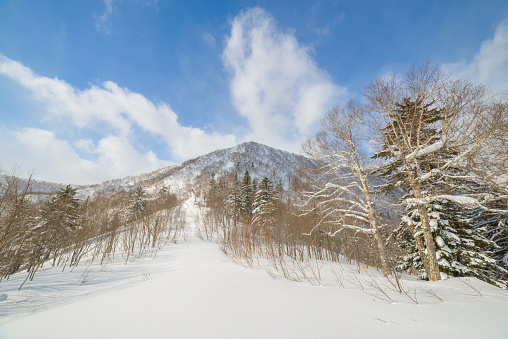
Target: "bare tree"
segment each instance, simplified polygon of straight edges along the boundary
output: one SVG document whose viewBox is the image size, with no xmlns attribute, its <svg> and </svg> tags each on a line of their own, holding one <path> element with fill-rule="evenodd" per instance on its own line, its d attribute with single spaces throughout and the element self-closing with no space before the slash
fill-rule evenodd
<svg viewBox="0 0 508 339">
<path fill-rule="evenodd" d="M 14 169 L 11 175 L 0 176 L 0 281 L 5 277 L 16 272 L 22 265 L 32 245 L 27 240 L 29 234 L 35 222 L 33 215 L 34 204 L 28 197 L 28 195 L 33 183 L 33 174 L 29 175 L 28 179 L 24 180 L 19 178 L 14 175 L 16 171 Z"/>
<path fill-rule="evenodd" d="M 322 129 L 314 138 L 308 139 L 303 146 L 305 152 L 319 163 L 316 176 L 311 183 L 311 190 L 303 192 L 307 198 L 306 206 L 312 206 L 309 211 L 319 211 L 322 217 L 310 232 L 332 226 L 327 233 L 331 237 L 336 236 L 343 229 L 351 229 L 374 237 L 379 255 L 382 270 L 385 276 L 390 275 L 390 270 L 384 240 L 381 233 L 382 226 L 376 211 L 376 201 L 377 197 L 372 191 L 372 185 L 369 177 L 374 168 L 362 148 L 362 136 L 364 129 L 362 122 L 364 110 L 361 105 L 351 102 L 344 108 L 335 108 L 328 112 L 322 122 Z"/>
<path fill-rule="evenodd" d="M 505 206 L 508 207 L 508 102 L 498 101 L 492 105 L 492 108 L 482 122 L 484 124 L 478 128 L 488 128 L 491 132 L 489 136 L 485 141 L 483 145 L 470 154 L 467 160 L 467 166 L 479 176 L 483 179 L 483 180 L 492 190 L 480 197 L 481 202 L 487 204 L 492 200 L 504 200 Z M 496 212 L 508 213 L 508 208 Z"/>
</svg>

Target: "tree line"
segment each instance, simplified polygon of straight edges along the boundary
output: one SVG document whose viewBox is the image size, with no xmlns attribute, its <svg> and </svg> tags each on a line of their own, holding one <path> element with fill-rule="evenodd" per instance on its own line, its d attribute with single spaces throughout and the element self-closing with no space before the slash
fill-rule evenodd
<svg viewBox="0 0 508 339">
<path fill-rule="evenodd" d="M 132 255 L 143 255 L 149 249 L 157 250 L 167 243 L 173 241 L 183 226 L 183 216 L 179 215 L 180 201 L 164 186 L 157 194 L 150 196 L 140 187 L 133 191 L 120 191 L 107 194 L 98 192 L 93 198 L 77 199 L 77 189 L 69 185 L 54 194 L 48 199 L 39 199 L 30 192 L 34 183 L 33 179 L 23 180 L 13 175 L 3 177 L 0 195 L 0 281 L 15 273 L 26 270 L 27 276 L 25 282 L 33 279 L 37 271 L 46 263 L 63 268 L 77 266 L 83 257 L 92 260 L 100 260 L 101 264 L 105 264 L 116 255 L 121 254 L 127 262 Z"/>
</svg>

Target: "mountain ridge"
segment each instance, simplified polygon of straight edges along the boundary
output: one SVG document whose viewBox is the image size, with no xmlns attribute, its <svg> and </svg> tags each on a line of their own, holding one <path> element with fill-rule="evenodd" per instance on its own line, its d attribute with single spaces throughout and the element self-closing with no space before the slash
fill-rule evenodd
<svg viewBox="0 0 508 339">
<path fill-rule="evenodd" d="M 216 150 L 186 161 L 181 164 L 161 168 L 154 171 L 134 176 L 108 180 L 98 184 L 82 185 L 72 185 L 78 189 L 78 196 L 82 198 L 90 197 L 100 192 L 111 192 L 119 190 L 133 190 L 140 186 L 146 189 L 148 193 L 152 193 L 165 186 L 175 193 L 185 194 L 191 187 L 199 181 L 206 180 L 213 175 L 219 176 L 235 172 L 241 177 L 247 169 L 252 178 L 261 178 L 267 176 L 275 183 L 281 184 L 285 189 L 289 188 L 291 179 L 300 167 L 311 165 L 312 160 L 301 155 L 285 151 L 255 142 L 250 141 L 228 148 Z M 33 182 L 35 188 L 33 194 L 49 195 L 66 186 L 66 184 L 35 180 Z M 8 176 L 3 176 L 4 180 Z"/>
</svg>

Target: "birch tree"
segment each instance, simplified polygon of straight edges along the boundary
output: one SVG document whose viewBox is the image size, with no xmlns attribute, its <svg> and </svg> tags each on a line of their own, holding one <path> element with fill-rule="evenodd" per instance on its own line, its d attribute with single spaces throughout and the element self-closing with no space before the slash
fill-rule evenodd
<svg viewBox="0 0 508 339">
<path fill-rule="evenodd" d="M 332 237 L 336 236 L 343 229 L 349 229 L 369 235 L 373 237 L 378 250 L 382 271 L 385 276 L 389 275 L 390 271 L 385 244 L 381 231 L 384 225 L 380 223 L 376 208 L 377 196 L 373 193 L 370 175 L 374 168 L 362 148 L 362 142 L 361 138 L 364 132 L 362 121 L 364 110 L 361 105 L 351 102 L 345 108 L 335 108 L 328 112 L 322 122 L 322 129 L 315 137 L 306 140 L 303 150 L 319 164 L 316 170 L 316 175 L 311 183 L 311 189 L 303 192 L 307 199 L 306 206 L 314 206 L 308 211 L 319 211 L 321 217 L 310 233 L 328 228 L 327 234 Z"/>
</svg>

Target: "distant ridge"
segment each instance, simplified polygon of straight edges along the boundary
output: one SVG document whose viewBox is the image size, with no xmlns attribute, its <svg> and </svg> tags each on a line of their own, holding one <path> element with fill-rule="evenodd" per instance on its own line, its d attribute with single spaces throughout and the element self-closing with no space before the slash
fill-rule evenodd
<svg viewBox="0 0 508 339">
<path fill-rule="evenodd" d="M 184 194 L 198 181 L 207 180 L 213 175 L 220 176 L 226 173 L 237 173 L 241 177 L 247 169 L 252 178 L 260 178 L 267 176 L 276 184 L 280 184 L 287 189 L 290 185 L 290 181 L 300 167 L 309 165 L 313 162 L 306 157 L 251 141 L 229 148 L 217 150 L 184 162 L 180 165 L 166 167 L 144 174 L 106 181 L 100 184 L 88 185 L 75 185 L 78 190 L 78 194 L 82 199 L 100 192 L 109 192 L 117 190 L 132 190 L 139 186 L 143 187 L 149 192 L 156 192 L 163 186 L 169 187 L 172 192 Z M 47 195 L 59 190 L 64 184 L 39 181 L 34 181 L 34 194 Z"/>
</svg>

